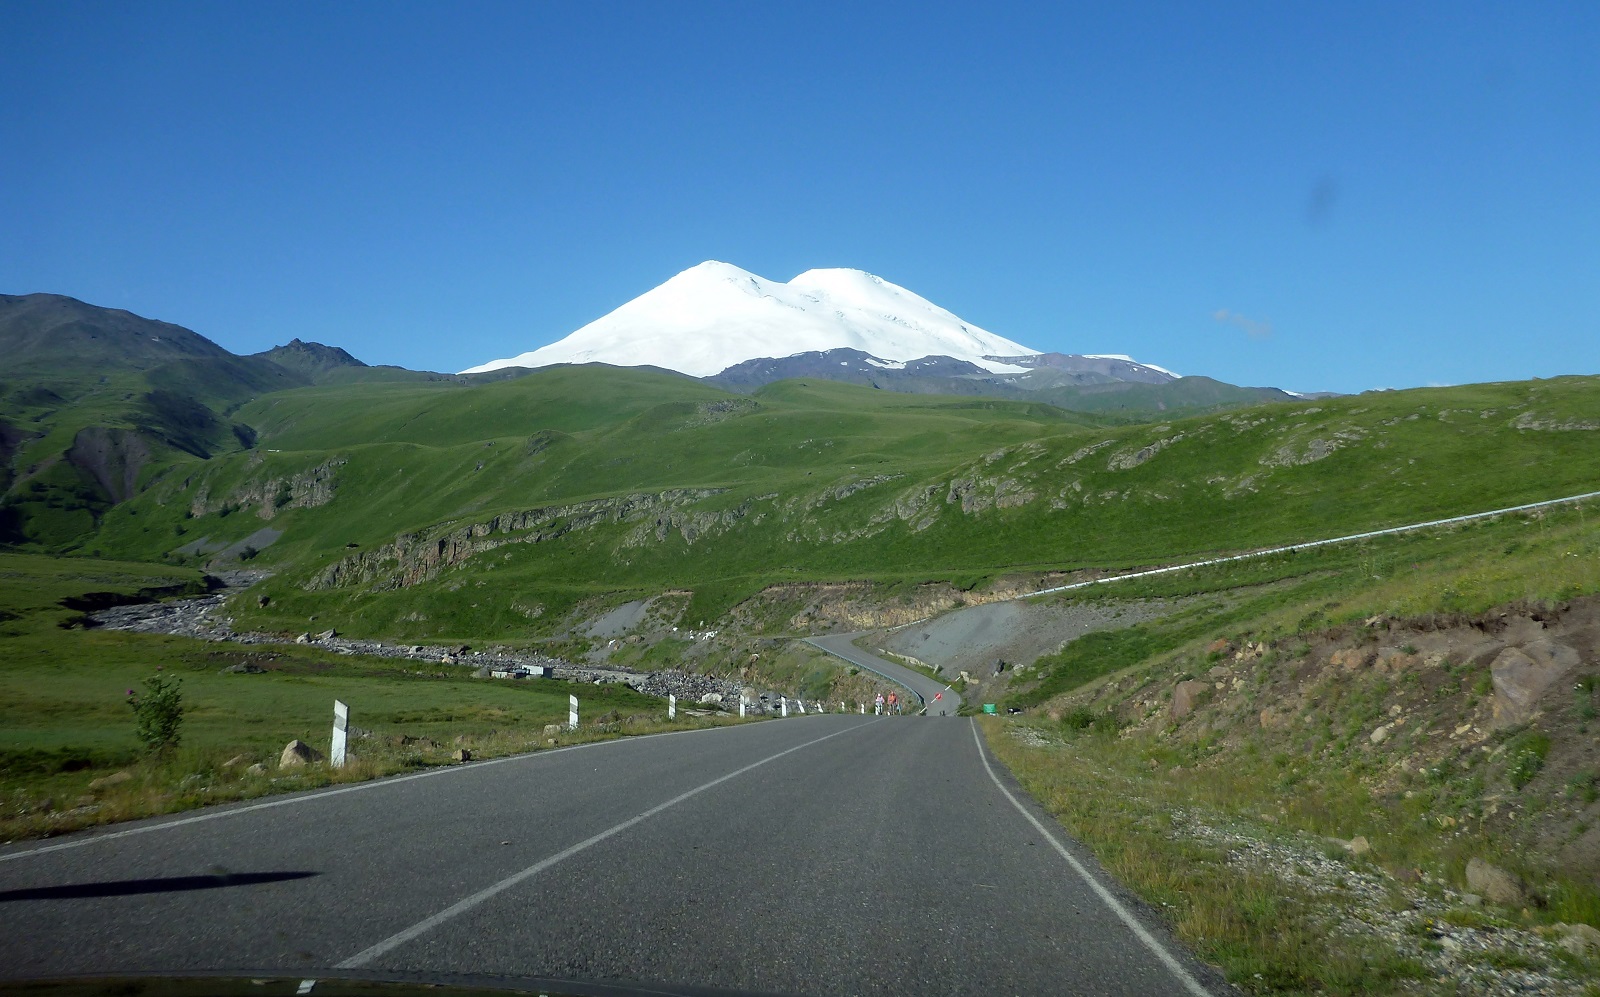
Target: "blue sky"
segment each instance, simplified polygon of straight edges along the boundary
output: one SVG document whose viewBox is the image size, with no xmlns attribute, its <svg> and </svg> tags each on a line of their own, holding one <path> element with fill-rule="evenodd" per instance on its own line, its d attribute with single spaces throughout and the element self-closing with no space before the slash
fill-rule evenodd
<svg viewBox="0 0 1600 997">
<path fill-rule="evenodd" d="M 183 324 L 240 353 L 299 337 L 343 346 L 369 362 L 451 370 L 547 344 L 695 263 L 717 258 L 781 281 L 811 267 L 858 266 L 902 285 L 999 334 L 1043 350 L 1117 353 L 1238 383 L 1340 391 L 1600 372 L 1600 3 L 1095 4 L 1050 6 L 724 3 L 432 4 L 88 4 L 0 1 L 0 293 L 51 291 Z"/>
</svg>

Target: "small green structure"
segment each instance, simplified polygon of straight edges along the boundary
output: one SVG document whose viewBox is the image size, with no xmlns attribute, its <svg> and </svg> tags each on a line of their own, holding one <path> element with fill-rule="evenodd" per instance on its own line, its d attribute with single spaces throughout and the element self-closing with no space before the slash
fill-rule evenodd
<svg viewBox="0 0 1600 997">
<path fill-rule="evenodd" d="M 982 707 L 983 713 L 989 715 L 993 715 L 997 713 L 997 709 L 996 704 L 990 703 L 985 703 Z"/>
</svg>

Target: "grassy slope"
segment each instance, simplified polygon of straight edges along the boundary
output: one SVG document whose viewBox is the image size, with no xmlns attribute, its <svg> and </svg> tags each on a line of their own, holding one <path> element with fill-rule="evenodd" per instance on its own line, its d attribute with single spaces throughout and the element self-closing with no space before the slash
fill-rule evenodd
<svg viewBox="0 0 1600 997">
<path fill-rule="evenodd" d="M 536 634 L 575 600 L 594 594 L 694 589 L 690 623 L 715 617 L 770 582 L 807 579 L 956 580 L 968 585 L 1002 572 L 1137 565 L 1331 535 L 1589 490 L 1600 480 L 1600 448 L 1586 422 L 1600 387 L 1593 377 L 1432 389 L 1266 407 L 1145 427 L 1097 428 L 1045 405 L 887 393 L 823 382 L 781 382 L 745 401 L 680 377 L 604 368 L 569 368 L 473 388 L 404 384 L 305 389 L 268 396 L 239 412 L 262 432 L 261 451 L 176 468 L 140 499 L 110 514 L 96 544 L 107 553 L 155 559 L 194 536 L 236 540 L 264 524 L 255 505 L 224 521 L 214 513 L 189 522 L 183 515 L 202 490 L 215 499 L 340 458 L 335 497 L 325 506 L 279 510 L 271 525 L 287 532 L 262 558 L 282 571 L 270 584 L 276 610 L 242 610 L 256 625 L 294 628 L 315 612 L 361 631 L 399 636 L 515 639 Z M 577 530 L 554 541 L 506 546 L 414 587 L 379 592 L 360 586 L 307 594 L 298 586 L 348 553 L 378 547 L 404 531 L 485 522 L 497 513 L 676 488 L 717 489 L 662 516 Z M 853 483 L 860 489 L 842 498 L 835 488 Z"/>
<path fill-rule="evenodd" d="M 79 615 L 61 601 L 87 592 L 124 593 L 199 581 L 194 570 L 138 563 L 0 554 L 0 838 L 37 834 L 324 782 L 335 776 L 325 770 L 250 776 L 244 764 L 263 760 L 271 769 L 284 744 L 296 736 L 327 751 L 334 698 L 351 703 L 353 723 L 377 735 L 352 746 L 366 763 L 336 777 L 360 778 L 421 764 L 442 763 L 461 739 L 481 755 L 542 745 L 542 725 L 566 722 L 569 692 L 581 696 L 585 723 L 638 717 L 626 731 L 660 730 L 661 702 L 623 687 L 473 679 L 456 667 L 423 674 L 415 662 L 345 656 L 297 645 L 267 646 L 212 645 L 184 638 L 62 627 Z M 158 670 L 180 677 L 186 714 L 179 751 L 165 760 L 141 757 L 125 692 Z M 91 793 L 90 780 L 123 767 L 134 773 L 134 781 L 111 792 Z M 402 734 L 434 740 L 437 746 L 400 749 L 389 740 Z M 264 674 L 228 674 L 222 669 L 246 661 L 268 669 Z M 242 754 L 246 763 L 227 769 L 221 763 Z"/>
<path fill-rule="evenodd" d="M 988 728 L 990 742 L 1022 781 L 1126 883 L 1169 911 L 1180 934 L 1248 990 L 1259 992 L 1432 992 L 1425 958 L 1442 950 L 1425 927 L 1438 921 L 1446 932 L 1487 925 L 1479 965 L 1543 967 L 1581 981 L 1598 967 L 1558 952 L 1529 956 L 1495 933 L 1565 921 L 1600 922 L 1600 897 L 1588 876 L 1553 866 L 1548 842 L 1582 835 L 1593 820 L 1600 766 L 1588 728 L 1593 692 L 1581 683 L 1570 708 L 1494 735 L 1485 749 L 1442 737 L 1463 721 L 1484 723 L 1488 664 L 1444 664 L 1438 674 L 1310 673 L 1298 661 L 1313 645 L 1373 617 L 1418 621 L 1421 630 L 1519 605 L 1555 604 L 1600 593 L 1600 508 L 1568 508 L 1100 587 L 1075 594 L 1073 600 L 1112 600 L 1140 596 L 1197 596 L 1198 604 L 1169 620 L 1081 637 L 1015 681 L 1011 704 L 1049 704 L 1060 725 L 1037 713 L 1028 723 L 1044 735 L 1028 745 L 997 725 Z M 1329 837 L 1367 836 L 1375 852 L 1352 871 L 1376 874 L 1396 912 L 1407 912 L 1409 944 L 1391 945 L 1378 933 L 1328 932 L 1329 917 L 1362 909 L 1358 893 L 1309 892 L 1182 830 L 1191 822 L 1305 852 L 1319 865 Z M 1445 885 L 1463 889 L 1463 865 L 1478 854 L 1528 875 L 1550 905 L 1527 913 L 1452 909 Z M 1206 648 L 1218 636 L 1268 646 L 1259 664 L 1231 667 L 1247 681 L 1243 690 L 1217 694 L 1181 725 L 1165 720 L 1165 697 L 1174 683 L 1232 662 Z M 1560 774 L 1511 782 L 1519 744 L 1542 738 Z M 1380 750 L 1366 736 L 1400 702 L 1415 725 Z M 1252 719 L 1263 706 L 1285 711 L 1289 694 L 1313 706 L 1283 727 L 1259 728 Z M 1089 723 L 1108 712 L 1133 727 L 1118 738 L 1115 722 Z M 1397 761 L 1413 751 L 1430 761 L 1402 769 Z M 1438 991 L 1455 993 L 1465 978 L 1453 975 Z M 1403 886 L 1415 869 L 1432 879 Z"/>
</svg>

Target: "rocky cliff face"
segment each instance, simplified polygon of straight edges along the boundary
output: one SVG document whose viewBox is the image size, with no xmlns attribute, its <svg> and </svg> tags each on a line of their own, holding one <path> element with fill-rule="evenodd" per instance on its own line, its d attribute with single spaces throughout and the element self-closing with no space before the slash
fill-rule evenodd
<svg viewBox="0 0 1600 997">
<path fill-rule="evenodd" d="M 251 480 L 222 496 L 215 496 L 203 485 L 191 502 L 190 508 L 191 516 L 200 517 L 227 508 L 240 510 L 253 508 L 262 520 L 272 520 L 282 508 L 314 508 L 331 502 L 335 496 L 337 470 L 347 462 L 345 458 L 334 457 L 304 471 L 288 475 L 279 475 Z"/>
<path fill-rule="evenodd" d="M 443 569 L 462 563 L 475 555 L 511 544 L 546 542 L 602 525 L 639 522 L 663 539 L 670 529 L 682 529 L 687 540 L 693 531 L 706 529 L 720 520 L 717 513 L 685 514 L 682 507 L 720 493 L 721 489 L 676 489 L 653 494 L 639 494 L 504 513 L 482 522 L 459 526 L 447 523 L 429 530 L 402 534 L 376 550 L 351 555 L 326 568 L 303 586 L 310 591 L 366 585 L 377 591 L 409 587 L 436 577 Z M 702 515 L 710 517 L 705 523 L 695 517 Z"/>
</svg>

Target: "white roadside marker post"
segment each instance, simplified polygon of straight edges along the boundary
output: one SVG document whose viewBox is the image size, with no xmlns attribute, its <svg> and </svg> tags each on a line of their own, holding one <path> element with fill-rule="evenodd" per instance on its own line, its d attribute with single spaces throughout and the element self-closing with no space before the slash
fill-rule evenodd
<svg viewBox="0 0 1600 997">
<path fill-rule="evenodd" d="M 739 717 L 743 719 L 746 715 L 746 702 L 744 696 L 741 694 L 739 702 Z"/>
<path fill-rule="evenodd" d="M 787 697 L 780 697 L 780 709 L 782 717 L 787 717 L 788 715 Z"/>
<path fill-rule="evenodd" d="M 669 694 L 668 703 L 667 716 L 669 720 L 675 719 L 675 715 L 676 699 L 675 694 Z"/>
<path fill-rule="evenodd" d="M 803 714 L 807 711 L 805 711 L 803 698 L 797 700 L 797 705 L 799 713 Z"/>
<path fill-rule="evenodd" d="M 860 712 L 863 716 L 865 712 L 865 707 L 864 702 L 860 704 Z"/>
<path fill-rule="evenodd" d="M 346 762 L 349 709 L 346 703 L 336 700 L 334 706 L 334 720 L 330 756 L 330 766 L 337 768 L 343 767 Z"/>
<path fill-rule="evenodd" d="M 578 697 L 575 695 L 569 695 L 569 729 L 576 730 L 579 724 L 579 712 Z"/>
</svg>

